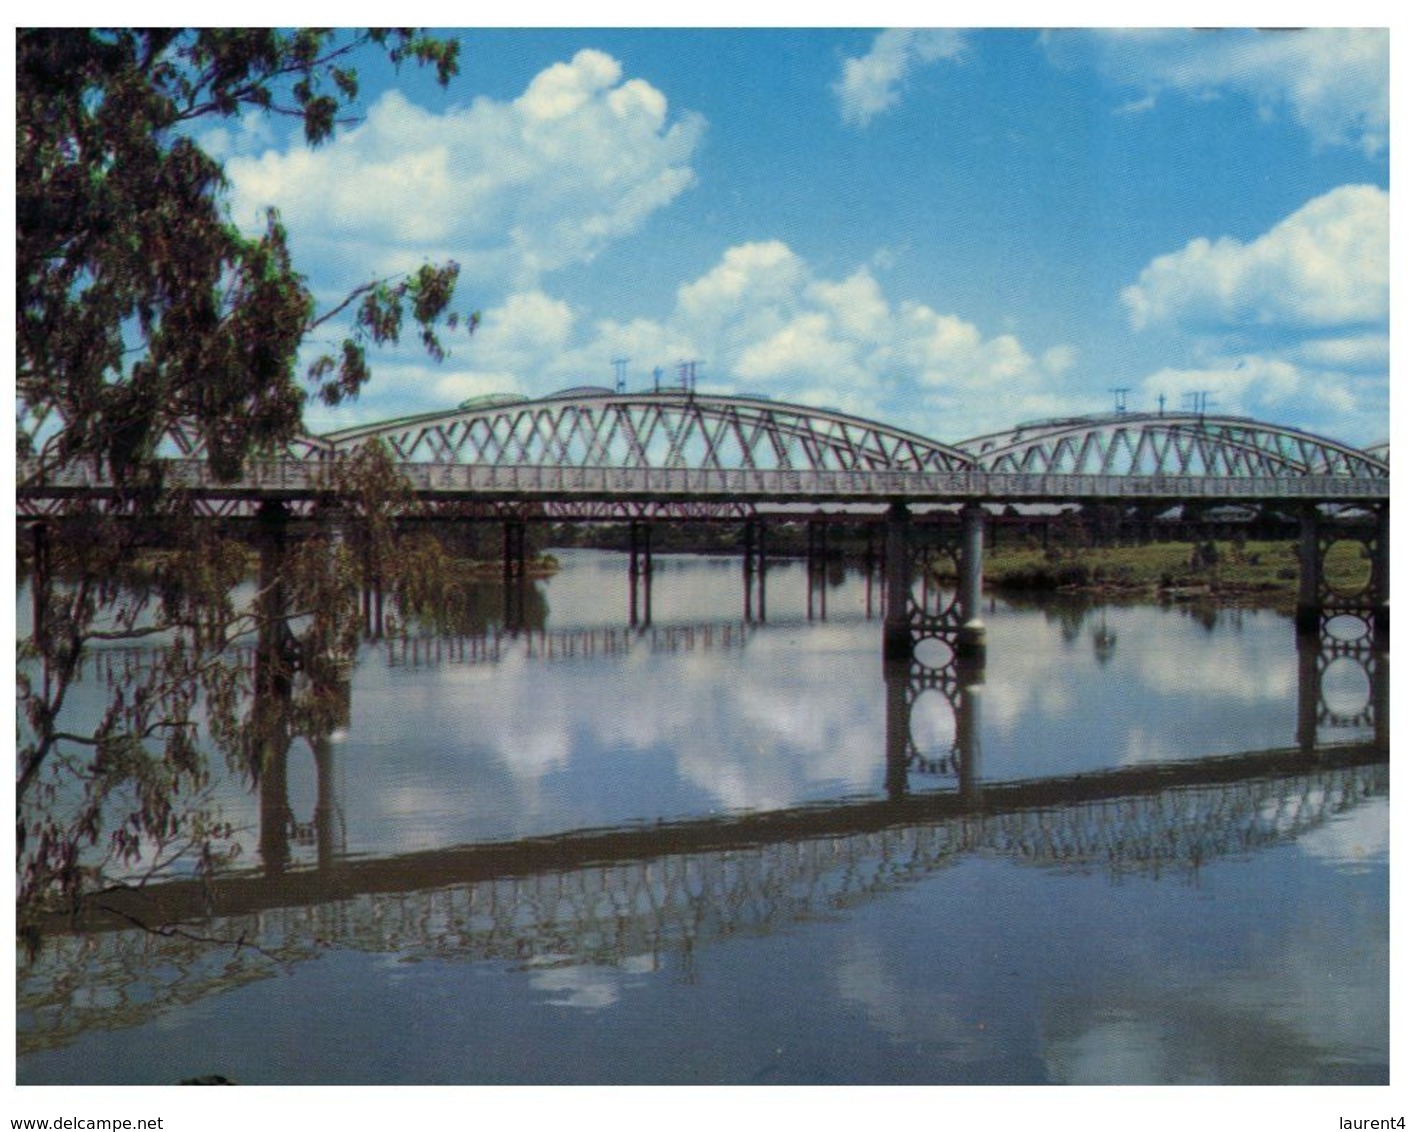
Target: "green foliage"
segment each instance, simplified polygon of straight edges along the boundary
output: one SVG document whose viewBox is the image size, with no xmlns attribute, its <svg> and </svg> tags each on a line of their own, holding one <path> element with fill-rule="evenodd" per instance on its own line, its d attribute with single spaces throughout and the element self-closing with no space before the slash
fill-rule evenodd
<svg viewBox="0 0 1417 1132">
<path fill-rule="evenodd" d="M 398 28 L 342 34 L 328 30 L 216 29 L 60 29 L 21 29 L 17 34 L 16 127 L 17 381 L 20 455 L 106 464 L 118 479 L 133 478 L 169 428 L 180 424 L 204 442 L 214 471 L 234 479 L 247 453 L 277 447 L 297 434 L 309 388 L 330 405 L 355 395 L 369 377 L 366 348 L 398 341 L 406 310 L 418 325 L 423 346 L 437 359 L 445 356 L 439 330 L 477 323 L 450 313 L 459 265 L 425 265 L 412 276 L 366 282 L 322 315 L 289 256 L 286 232 L 272 211 L 258 236 L 244 236 L 226 215 L 224 170 L 192 140 L 197 122 L 255 111 L 300 118 L 309 144 L 325 142 L 359 96 L 358 76 L 348 61 L 354 51 L 376 44 L 394 61 L 433 65 L 444 84 L 457 71 L 457 45 Z M 354 321 L 345 338 L 298 375 L 296 353 L 311 331 L 348 311 Z"/>
<path fill-rule="evenodd" d="M 1112 546 L 1051 553 L 1029 546 L 1001 547 L 987 554 L 985 573 L 988 584 L 1001 589 L 1048 590 L 1069 587 L 1100 586 L 1159 588 L 1204 586 L 1239 593 L 1270 594 L 1280 598 L 1293 593 L 1292 581 L 1296 576 L 1290 542 L 1249 540 L 1242 554 L 1233 548 L 1224 555 L 1213 541 L 1197 543 L 1160 542 L 1134 546 Z M 1341 576 L 1341 567 L 1335 564 L 1334 577 Z"/>
<path fill-rule="evenodd" d="M 31 566 L 34 630 L 21 645 L 16 677 L 20 725 L 17 746 L 17 882 L 21 926 L 59 901 L 72 906 L 113 868 L 125 873 L 159 870 L 177 856 L 192 852 L 210 868 L 224 855 L 218 844 L 232 832 L 208 806 L 209 770 L 197 720 L 199 709 L 211 736 L 234 735 L 243 673 L 215 657 L 248 621 L 231 603 L 232 587 L 244 570 L 244 556 L 199 527 L 174 532 L 175 551 L 145 565 L 134 565 L 120 522 L 95 514 L 71 527 L 66 538 L 54 540 Z M 70 692 L 99 655 L 108 658 L 110 697 L 94 725 L 91 706 L 71 702 Z M 148 644 L 140 665 L 124 652 L 92 653 L 91 645 Z M 111 666 L 126 655 L 130 669 L 115 675 Z"/>
<path fill-rule="evenodd" d="M 1192 550 L 1190 561 L 1191 569 L 1197 571 L 1214 571 L 1219 564 L 1220 560 L 1219 550 L 1213 539 L 1196 543 Z"/>
<path fill-rule="evenodd" d="M 398 520 L 417 513 L 417 501 L 385 445 L 373 438 L 352 453 L 342 454 L 331 470 L 330 481 L 352 522 L 348 525 L 347 540 L 352 549 L 361 587 L 387 591 L 394 597 L 401 616 L 429 616 L 448 601 L 455 585 L 455 572 L 451 557 L 432 534 L 400 532 Z"/>
<path fill-rule="evenodd" d="M 391 517 L 406 498 L 386 459 L 345 469 L 366 534 L 356 549 L 328 536 L 266 552 L 268 565 L 254 601 L 236 599 L 252 565 L 252 551 L 190 521 L 182 495 L 164 486 L 157 450 L 164 437 L 178 432 L 197 446 L 219 478 L 237 478 L 247 457 L 277 450 L 301 431 L 303 407 L 312 394 L 333 405 L 356 395 L 369 378 L 368 349 L 397 342 L 412 320 L 424 348 L 437 360 L 445 355 L 441 332 L 477 323 L 451 311 L 459 266 L 427 264 L 411 275 L 362 282 L 322 313 L 290 255 L 286 230 L 273 210 L 253 236 L 230 222 L 223 168 L 194 140 L 202 126 L 254 111 L 299 120 L 308 144 L 321 145 L 359 106 L 355 53 L 378 47 L 392 63 L 432 66 L 443 84 L 457 72 L 458 45 L 407 29 L 19 29 L 16 46 L 16 356 L 18 449 L 44 466 L 81 461 L 107 470 L 122 491 L 108 509 L 79 514 L 26 547 L 33 623 L 17 647 L 17 906 L 20 932 L 33 941 L 45 913 L 77 904 L 113 874 L 144 877 L 183 857 L 211 870 L 230 852 L 230 831 L 209 801 L 211 754 L 260 773 L 249 752 L 339 716 L 341 681 L 357 640 L 361 558 L 403 579 Z M 126 645 L 144 659 L 113 676 L 98 716 L 71 694 L 100 646 Z M 315 330 L 341 320 L 346 329 L 302 374 L 296 356 Z M 228 646 L 240 637 L 258 641 L 256 665 L 243 666 Z"/>
</svg>

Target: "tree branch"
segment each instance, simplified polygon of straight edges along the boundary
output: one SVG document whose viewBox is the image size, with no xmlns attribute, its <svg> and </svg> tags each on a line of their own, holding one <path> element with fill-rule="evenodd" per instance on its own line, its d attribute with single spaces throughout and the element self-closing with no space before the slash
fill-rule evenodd
<svg viewBox="0 0 1417 1132">
<path fill-rule="evenodd" d="M 233 946 L 233 954 L 238 954 L 245 947 L 284 967 L 289 966 L 282 958 L 257 944 L 247 942 L 245 931 L 235 939 L 198 934 L 176 925 L 152 926 L 120 908 L 107 904 L 97 904 L 98 909 L 123 919 L 141 930 L 160 937 L 185 939 L 194 942 Z"/>
</svg>

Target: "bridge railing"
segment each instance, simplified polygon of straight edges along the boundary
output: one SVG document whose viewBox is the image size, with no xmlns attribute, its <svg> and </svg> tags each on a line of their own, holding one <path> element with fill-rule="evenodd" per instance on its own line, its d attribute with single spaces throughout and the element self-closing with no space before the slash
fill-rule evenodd
<svg viewBox="0 0 1417 1132">
<path fill-rule="evenodd" d="M 1338 501 L 1388 499 L 1388 480 L 1329 475 L 1251 477 L 1156 475 L 1145 476 L 957 471 L 867 471 L 582 467 L 407 463 L 397 465 L 415 491 L 429 498 L 490 496 L 533 499 L 577 498 L 720 499 L 877 502 L 896 499 L 920 503 L 967 500 L 1007 501 L 1109 499 L 1277 499 Z M 203 459 L 171 459 L 164 463 L 165 480 L 172 486 L 216 496 L 248 496 L 268 493 L 306 495 L 332 490 L 328 464 L 289 460 L 251 461 L 240 481 L 218 483 Z M 43 471 L 32 461 L 20 461 L 16 490 L 22 497 L 110 491 L 114 485 L 87 464 Z"/>
</svg>

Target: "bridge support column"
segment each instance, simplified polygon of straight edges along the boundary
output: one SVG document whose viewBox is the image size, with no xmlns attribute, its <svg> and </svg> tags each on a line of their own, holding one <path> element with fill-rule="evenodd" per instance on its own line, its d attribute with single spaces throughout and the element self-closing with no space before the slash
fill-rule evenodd
<svg viewBox="0 0 1417 1132">
<path fill-rule="evenodd" d="M 642 623 L 648 626 L 652 621 L 652 582 L 653 568 L 651 527 L 632 520 L 630 527 L 630 552 L 629 573 L 630 595 L 630 625 L 636 626 Z M 644 594 L 641 603 L 641 590 Z"/>
<path fill-rule="evenodd" d="M 342 853 L 346 846 L 346 832 L 344 828 L 342 807 L 336 791 L 334 759 L 334 745 L 328 736 L 321 736 L 310 740 L 316 763 L 317 797 L 314 819 L 317 842 L 317 864 L 320 869 L 327 869 L 334 863 L 337 854 Z"/>
<path fill-rule="evenodd" d="M 883 650 L 886 661 L 908 659 L 913 655 L 913 643 L 909 614 L 909 591 L 911 571 L 910 540 L 910 511 L 906 504 L 898 502 L 891 505 L 886 515 L 885 561 L 885 616 L 883 636 Z"/>
<path fill-rule="evenodd" d="M 286 619 L 288 612 L 285 578 L 288 512 L 283 504 L 266 501 L 258 511 L 259 576 L 258 626 L 254 674 L 250 759 L 252 773 L 259 785 L 259 852 L 268 876 L 284 872 L 290 860 L 289 829 L 291 820 L 287 784 L 287 754 L 290 743 L 290 710 L 297 659 L 293 637 Z"/>
<path fill-rule="evenodd" d="M 288 702 L 295 666 L 294 639 L 287 621 L 288 609 L 286 586 L 287 534 L 288 512 L 282 503 L 267 502 L 262 504 L 257 516 L 259 553 L 257 651 L 255 665 L 255 695 L 258 702 L 266 698 Z"/>
<path fill-rule="evenodd" d="M 958 634 L 956 650 L 961 657 L 982 657 L 985 651 L 986 633 L 982 618 L 984 535 L 985 516 L 982 506 L 968 503 L 962 510 L 962 541 L 959 571 L 959 591 L 961 622 Z"/>
<path fill-rule="evenodd" d="M 807 524 L 808 545 L 807 550 L 807 612 L 809 620 L 826 619 L 827 559 L 827 529 L 824 522 L 813 520 Z"/>
<path fill-rule="evenodd" d="M 272 734 L 264 741 L 259 781 L 259 818 L 258 851 L 267 876 L 276 876 L 285 872 L 291 861 L 290 833 L 293 817 L 288 798 L 288 757 L 289 737 L 283 734 Z"/>
<path fill-rule="evenodd" d="M 1295 618 L 1296 631 L 1302 634 L 1317 633 L 1322 626 L 1321 578 L 1322 565 L 1317 507 L 1307 503 L 1299 510 L 1300 534 L 1298 546 L 1299 562 L 1299 584 Z"/>
<path fill-rule="evenodd" d="M 744 620 L 748 622 L 765 622 L 765 610 L 766 534 L 763 519 L 753 518 L 746 522 L 744 532 L 743 578 L 744 582 Z"/>
<path fill-rule="evenodd" d="M 981 751 L 980 726 L 980 704 L 984 679 L 982 662 L 977 658 L 961 657 L 958 665 L 959 697 L 956 713 L 956 748 L 959 760 L 959 794 L 973 804 L 979 799 Z"/>
<path fill-rule="evenodd" d="M 865 602 L 867 620 L 874 619 L 876 612 L 876 601 L 877 583 L 882 574 L 883 562 L 877 546 L 877 531 L 875 523 L 866 527 L 866 546 L 863 561 L 866 587 Z"/>
<path fill-rule="evenodd" d="M 765 530 L 763 520 L 758 518 L 750 518 L 744 524 L 744 557 L 742 566 L 744 575 L 762 572 L 765 561 Z"/>
<path fill-rule="evenodd" d="M 1371 587 L 1374 604 L 1374 628 L 1376 639 L 1375 644 L 1385 652 L 1389 643 L 1390 562 L 1390 527 L 1389 522 L 1390 510 L 1386 505 L 1377 510 L 1376 517 L 1377 526 L 1371 563 Z"/>
<path fill-rule="evenodd" d="M 526 548 L 526 523 L 520 517 L 505 519 L 503 523 L 503 624 L 515 633 L 526 627 L 528 586 Z"/>
<path fill-rule="evenodd" d="M 889 800 L 898 800 L 905 797 L 909 791 L 910 733 L 911 706 L 909 696 L 910 664 L 908 660 L 887 658 L 882 665 L 886 692 L 885 717 L 885 790 Z"/>
<path fill-rule="evenodd" d="M 1314 750 L 1317 742 L 1321 697 L 1321 645 L 1319 633 L 1296 633 L 1296 647 L 1298 667 L 1298 710 L 1296 736 L 1297 746 L 1306 753 Z"/>
<path fill-rule="evenodd" d="M 508 580 L 525 576 L 527 567 L 526 556 L 526 525 L 522 519 L 510 519 L 503 522 L 503 569 L 504 579 Z"/>
</svg>

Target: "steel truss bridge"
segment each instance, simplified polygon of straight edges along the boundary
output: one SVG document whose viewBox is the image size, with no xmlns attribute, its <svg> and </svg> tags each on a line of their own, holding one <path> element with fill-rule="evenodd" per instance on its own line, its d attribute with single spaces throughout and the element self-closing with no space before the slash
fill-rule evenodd
<svg viewBox="0 0 1417 1132">
<path fill-rule="evenodd" d="M 1192 414 L 1118 413 L 1045 422 L 951 444 L 847 414 L 746 396 L 666 392 L 629 394 L 587 387 L 535 400 L 494 396 L 449 412 L 424 414 L 300 438 L 275 457 L 249 461 L 241 479 L 225 484 L 212 477 L 197 433 L 179 427 L 166 441 L 165 484 L 190 492 L 192 506 L 210 515 L 247 515 L 262 501 L 284 501 L 299 511 L 339 495 L 333 471 L 341 457 L 372 441 L 383 442 L 420 499 L 468 517 L 496 517 L 533 504 L 543 518 L 636 518 L 658 514 L 729 518 L 751 514 L 758 505 L 1088 501 L 1290 501 L 1385 504 L 1389 496 L 1387 444 L 1364 450 L 1295 429 L 1245 418 Z M 62 514 L 78 501 L 118 499 L 122 493 L 103 467 L 29 459 L 18 465 L 17 494 L 21 519 Z"/>
<path fill-rule="evenodd" d="M 951 791 L 755 815 L 434 851 L 386 859 L 342 861 L 327 869 L 219 880 L 211 890 L 181 881 L 111 898 L 129 915 L 146 923 L 191 924 L 191 929 L 137 930 L 123 914 L 109 914 L 80 932 L 56 922 L 39 961 L 18 971 L 18 1008 L 30 1022 L 18 1035 L 21 1053 L 65 1044 L 91 1027 L 135 1024 L 168 1009 L 268 977 L 281 965 L 319 957 L 328 941 L 403 958 L 495 960 L 526 968 L 692 964 L 695 948 L 747 934 L 767 934 L 856 906 L 929 877 L 973 854 L 1056 868 L 1105 869 L 1120 877 L 1197 870 L 1212 860 L 1284 843 L 1388 791 L 1387 753 L 1356 744 L 1317 752 L 1281 751 L 980 788 L 967 795 Z M 97 982 L 100 994 L 75 993 Z"/>
</svg>

